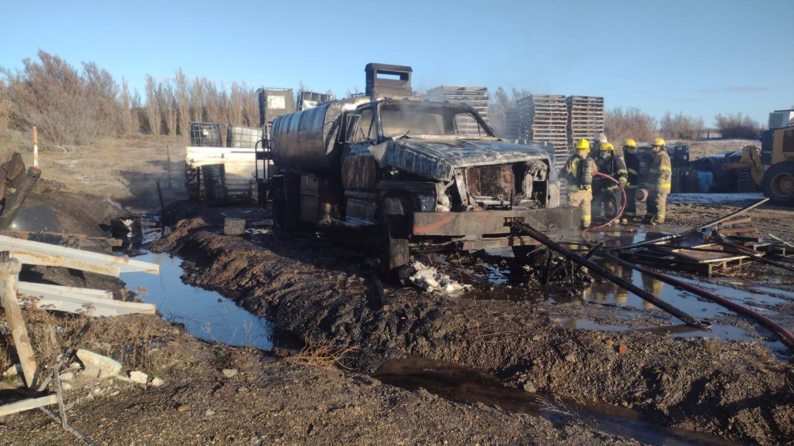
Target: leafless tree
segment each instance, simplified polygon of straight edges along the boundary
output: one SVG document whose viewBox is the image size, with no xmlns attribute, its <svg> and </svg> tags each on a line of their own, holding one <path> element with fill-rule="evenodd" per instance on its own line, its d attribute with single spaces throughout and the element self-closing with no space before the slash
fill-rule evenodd
<svg viewBox="0 0 794 446">
<path fill-rule="evenodd" d="M 720 114 L 715 116 L 715 121 L 720 132 L 723 138 L 734 138 L 753 139 L 758 138 L 763 128 L 759 123 L 748 116 L 741 113 L 724 115 Z"/>
<path fill-rule="evenodd" d="M 611 110 L 605 112 L 605 122 L 604 120 L 605 133 L 614 141 L 621 141 L 627 138 L 632 138 L 638 141 L 650 141 L 656 133 L 656 119 L 636 107 L 630 107 L 625 110 L 620 107 L 616 107 Z"/>
</svg>

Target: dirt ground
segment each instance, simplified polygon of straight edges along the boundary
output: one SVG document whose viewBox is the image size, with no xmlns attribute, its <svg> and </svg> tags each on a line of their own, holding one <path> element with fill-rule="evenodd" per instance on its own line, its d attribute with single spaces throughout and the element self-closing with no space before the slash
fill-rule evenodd
<svg viewBox="0 0 794 446">
<path fill-rule="evenodd" d="M 387 288 L 385 305 L 373 291 L 372 274 L 360 253 L 343 248 L 332 240 L 275 234 L 251 241 L 217 234 L 211 214 L 181 221 L 174 232 L 157 244 L 157 249 L 170 250 L 187 259 L 186 281 L 221 291 L 241 305 L 274 321 L 277 325 L 307 340 L 324 340 L 340 347 L 355 346 L 360 350 L 350 361 L 350 366 L 363 371 L 374 371 L 386 360 L 413 355 L 484 370 L 496 375 L 506 384 L 533 392 L 546 392 L 578 400 L 603 402 L 632 408 L 668 426 L 710 433 L 729 439 L 774 444 L 794 438 L 794 376 L 787 360 L 782 360 L 757 342 L 725 342 L 704 339 L 690 340 L 641 331 L 611 332 L 567 329 L 558 323 L 562 305 L 545 300 L 538 289 L 525 289 L 525 299 L 501 299 L 508 287 L 495 287 L 484 297 L 480 292 L 475 299 L 466 294 L 452 298 L 419 292 L 409 287 Z M 640 313 L 649 325 L 659 324 L 655 317 Z M 589 314 L 589 306 L 577 307 L 579 314 Z"/>
<path fill-rule="evenodd" d="M 794 440 L 794 371 L 789 354 L 770 351 L 762 330 L 739 343 L 656 331 L 674 322 L 657 311 L 621 308 L 584 299 L 580 292 L 550 300 L 551 291 L 533 284 L 489 283 L 485 278 L 493 260 L 469 256 L 446 256 L 424 259 L 450 272 L 471 271 L 454 277 L 474 288 L 455 297 L 423 292 L 409 286 L 388 286 L 380 293 L 366 247 L 340 243 L 338 235 L 286 234 L 267 228 L 246 237 L 223 236 L 221 210 L 174 202 L 180 195 L 183 151 L 176 155 L 179 142 L 145 140 L 107 143 L 114 153 L 86 148 L 43 152 L 44 179 L 28 204 L 51 208 L 70 231 L 99 235 L 112 215 L 159 208 L 154 182 L 167 183 L 171 169 L 171 187 L 166 194 L 174 230 L 151 248 L 183 257 L 186 282 L 221 292 L 251 312 L 266 318 L 307 346 L 306 350 L 277 348 L 270 352 L 203 342 L 155 316 L 131 316 L 92 321 L 79 346 L 119 359 L 127 370 L 142 370 L 165 381 L 162 387 L 145 387 L 120 380 L 94 381 L 78 374 L 66 396 L 71 424 L 98 444 L 329 444 L 720 444 L 724 441 L 778 445 Z M 517 392 L 544 410 L 512 408 L 515 393 L 494 400 L 458 398 L 480 387 L 443 373 L 452 395 L 404 385 L 405 375 L 389 378 L 383 367 L 417 357 L 435 364 L 483 373 L 506 392 Z M 42 413 L 31 412 L 0 419 L 0 444 L 79 444 Z M 707 435 L 676 443 L 668 437 L 644 437 L 614 430 L 578 415 L 597 406 L 630 411 L 651 424 Z M 41 362 L 48 365 L 86 319 L 46 315 L 29 314 Z M 739 202 L 709 204 L 672 202 L 667 225 L 654 229 L 676 231 L 715 219 L 747 203 Z M 723 276 L 704 282 L 727 283 L 737 288 L 761 284 L 794 291 L 792 277 L 755 265 L 739 275 Z M 49 282 L 117 290 L 117 298 L 133 298 L 116 279 L 74 275 L 51 267 L 26 271 Z M 794 235 L 793 211 L 765 206 L 749 213 L 762 230 L 790 240 Z M 15 359 L 8 346 L 8 336 L 0 336 L 0 369 L 5 370 Z M 0 385 L 0 398 L 16 394 L 19 382 L 11 379 Z M 794 314 L 794 297 L 773 308 L 779 313 Z M 742 318 L 724 317 L 721 322 L 740 328 L 752 325 Z M 564 323 L 567 319 L 596 322 L 587 329 Z M 337 366 L 327 352 L 346 352 Z M 627 326 L 633 330 L 613 331 L 611 325 Z"/>
</svg>

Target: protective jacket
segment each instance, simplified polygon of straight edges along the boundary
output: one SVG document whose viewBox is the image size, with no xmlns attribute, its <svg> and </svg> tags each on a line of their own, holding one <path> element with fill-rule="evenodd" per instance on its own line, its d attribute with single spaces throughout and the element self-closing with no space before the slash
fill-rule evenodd
<svg viewBox="0 0 794 446">
<path fill-rule="evenodd" d="M 590 190 L 592 186 L 594 173 L 598 171 L 595 161 L 590 157 L 582 158 L 577 155 L 573 155 L 568 160 L 563 170 L 567 173 L 567 187 L 570 192 L 575 192 L 581 190 Z"/>
<path fill-rule="evenodd" d="M 625 165 L 627 169 L 627 179 L 629 186 L 638 187 L 640 184 L 640 161 L 639 156 L 636 150 L 632 152 L 625 150 L 624 153 Z"/>
<path fill-rule="evenodd" d="M 671 189 L 671 185 L 672 171 L 670 158 L 666 150 L 661 150 L 655 154 L 648 171 L 648 181 L 647 188 L 653 191 L 658 191 L 664 193 L 670 193 Z"/>
</svg>

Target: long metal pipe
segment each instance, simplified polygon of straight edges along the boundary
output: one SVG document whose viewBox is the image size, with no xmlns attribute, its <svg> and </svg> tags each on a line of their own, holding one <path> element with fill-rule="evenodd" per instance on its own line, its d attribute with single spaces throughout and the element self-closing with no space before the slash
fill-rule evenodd
<svg viewBox="0 0 794 446">
<path fill-rule="evenodd" d="M 791 349 L 794 349 L 794 335 L 775 322 L 749 308 L 705 290 L 694 286 L 680 280 L 645 267 L 628 262 L 614 255 L 602 252 L 598 256 L 616 263 L 626 268 L 631 268 L 669 284 L 675 287 L 715 302 L 738 313 L 749 317 L 755 320 L 776 334 L 779 339 Z"/>
<path fill-rule="evenodd" d="M 709 323 L 698 319 L 660 299 L 643 289 L 638 287 L 632 283 L 614 274 L 601 265 L 591 260 L 580 255 L 566 247 L 552 240 L 543 233 L 524 223 L 520 222 L 513 222 L 512 227 L 515 232 L 523 233 L 537 240 L 552 250 L 562 255 L 566 258 L 578 264 L 586 267 L 590 270 L 621 287 L 631 292 L 661 309 L 671 314 L 685 323 L 694 327 L 705 329 L 710 327 Z"/>
</svg>

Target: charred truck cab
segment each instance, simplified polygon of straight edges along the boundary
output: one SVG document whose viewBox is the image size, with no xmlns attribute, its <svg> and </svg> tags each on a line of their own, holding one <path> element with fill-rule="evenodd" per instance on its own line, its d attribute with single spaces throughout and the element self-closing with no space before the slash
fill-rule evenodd
<svg viewBox="0 0 794 446">
<path fill-rule="evenodd" d="M 502 142 L 471 107 L 429 102 L 411 97 L 411 67 L 376 64 L 367 64 L 367 96 L 329 102 L 315 108 L 279 117 L 273 123 L 270 143 L 271 152 L 277 171 L 271 180 L 274 220 L 279 227 L 289 229 L 305 223 L 317 226 L 342 226 L 373 231 L 379 235 L 383 270 L 392 270 L 408 263 L 411 251 L 440 249 L 521 248 L 538 244 L 531 239 L 511 235 L 509 221 L 521 220 L 543 230 L 556 240 L 579 223 L 578 210 L 559 208 L 560 190 L 548 153 L 544 148 Z"/>
</svg>

